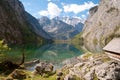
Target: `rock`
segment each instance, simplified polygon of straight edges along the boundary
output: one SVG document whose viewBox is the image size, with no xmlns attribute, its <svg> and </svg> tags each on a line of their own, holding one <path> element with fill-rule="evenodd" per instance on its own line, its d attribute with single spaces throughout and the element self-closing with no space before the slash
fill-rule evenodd
<svg viewBox="0 0 120 80">
<path fill-rule="evenodd" d="M 72 65 L 78 63 L 80 61 L 76 58 L 78 57 L 72 57 L 74 58 L 67 59 L 62 62 L 62 64 L 67 65 Z"/>
<path fill-rule="evenodd" d="M 19 68 L 20 66 L 19 65 L 14 63 L 10 61 L 4 61 L 0 63 L 0 70 L 1 72 L 0 73 L 2 73 L 6 75 L 10 74 L 13 70 Z"/>
<path fill-rule="evenodd" d="M 41 62 L 40 61 L 38 58 L 37 60 L 29 61 L 30 62 L 26 62 L 23 64 L 27 67 L 28 66 L 32 66 Z"/>
<path fill-rule="evenodd" d="M 97 67 L 96 70 L 96 75 L 97 75 L 99 79 L 102 79 L 109 80 L 107 79 L 112 80 L 120 80 L 120 75 L 119 77 L 120 73 L 120 62 L 114 61 L 109 61 L 111 62 L 104 63 Z"/>
<path fill-rule="evenodd" d="M 36 74 L 40 74 L 42 76 L 44 74 L 48 74 L 48 75 L 53 72 L 53 68 L 54 68 L 53 64 L 49 63 L 46 63 L 42 62 L 38 64 L 35 66 L 35 69 L 33 73 Z"/>
<path fill-rule="evenodd" d="M 76 78 L 72 75 L 68 75 L 63 79 L 66 80 L 76 80 Z"/>
<path fill-rule="evenodd" d="M 20 65 L 19 68 L 20 69 L 25 69 L 25 66 L 24 65 Z"/>
<path fill-rule="evenodd" d="M 92 70 L 89 72 L 84 76 L 85 80 L 94 80 L 94 71 Z"/>
<path fill-rule="evenodd" d="M 33 61 L 35 63 L 40 63 L 40 60 L 38 59 Z"/>
<path fill-rule="evenodd" d="M 17 69 L 13 71 L 9 76 L 14 79 L 26 79 L 26 73 L 24 71 Z"/>
<path fill-rule="evenodd" d="M 64 79 L 64 80 L 68 80 L 70 76 L 71 75 L 66 75 Z"/>
<path fill-rule="evenodd" d="M 89 11 L 89 12 L 91 16 L 95 14 L 94 13 L 98 10 L 98 6 L 96 6 L 92 7 Z"/>
<path fill-rule="evenodd" d="M 8 61 L 4 61 L 0 63 L 0 66 L 4 68 L 5 69 L 14 69 L 19 67 L 19 65 L 12 63 L 14 62 Z"/>
<path fill-rule="evenodd" d="M 60 80 L 61 79 L 59 75 L 58 77 L 57 75 L 56 80 Z"/>
<path fill-rule="evenodd" d="M 75 65 L 73 66 L 75 67 L 80 67 L 84 66 L 84 63 L 79 63 Z"/>
<path fill-rule="evenodd" d="M 61 71 L 57 73 L 57 76 L 62 76 L 63 74 Z"/>
<path fill-rule="evenodd" d="M 97 51 L 101 51 L 104 46 L 111 40 L 115 37 L 120 37 L 120 4 L 119 6 L 120 0 L 100 0 L 100 5 L 99 3 L 98 7 L 96 6 L 90 9 L 89 14 L 90 12 L 90 14 L 87 20 L 85 21 L 84 28 L 82 31 L 82 35 L 81 33 L 80 36 L 77 37 L 79 41 L 80 42 L 79 38 L 80 40 L 81 38 L 84 44 L 87 49 L 87 50 L 96 52 Z"/>
<path fill-rule="evenodd" d="M 68 68 L 66 68 L 65 73 L 65 75 L 64 80 L 76 80 L 80 78 L 80 80 L 82 79 L 83 80 L 120 80 L 120 75 L 119 77 L 120 73 L 120 63 L 119 61 L 111 60 L 113 59 L 108 59 L 108 56 L 104 54 L 98 54 L 98 57 L 93 57 L 93 58 L 92 60 L 88 60 L 84 62 L 85 61 L 81 62 L 81 61 L 73 66 L 72 66 Z M 70 71 L 68 72 L 66 74 L 66 71 Z M 96 54 L 95 56 L 97 56 Z M 63 68 L 64 70 L 64 67 Z M 64 72 L 63 73 L 64 75 Z"/>
</svg>

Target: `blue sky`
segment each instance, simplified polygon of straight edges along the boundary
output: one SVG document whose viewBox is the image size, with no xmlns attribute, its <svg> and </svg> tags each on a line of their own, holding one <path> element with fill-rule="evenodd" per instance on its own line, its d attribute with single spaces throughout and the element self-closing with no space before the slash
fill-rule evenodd
<svg viewBox="0 0 120 80">
<path fill-rule="evenodd" d="M 98 4 L 99 2 L 99 0 L 20 0 L 23 4 L 25 8 L 25 10 L 34 16 L 34 17 L 39 18 L 42 16 L 48 16 L 49 18 L 53 18 L 57 16 L 65 16 L 74 17 L 78 17 L 82 19 L 85 19 L 88 15 L 89 13 L 88 12 L 90 8 Z"/>
</svg>

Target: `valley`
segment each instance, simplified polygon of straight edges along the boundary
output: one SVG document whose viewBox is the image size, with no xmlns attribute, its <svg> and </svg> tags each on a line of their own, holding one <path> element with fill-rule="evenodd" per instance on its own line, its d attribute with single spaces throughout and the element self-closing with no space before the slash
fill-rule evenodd
<svg viewBox="0 0 120 80">
<path fill-rule="evenodd" d="M 0 0 L 0 80 L 120 80 L 120 60 L 113 57 L 119 58 L 120 54 L 120 45 L 118 45 L 120 40 L 120 5 L 119 7 L 120 0 L 98 0 L 90 1 L 86 0 L 82 1 L 75 0 L 77 1 L 69 0 L 71 1 L 49 0 L 41 0 L 37 1 L 29 0 L 30 2 L 23 0 Z M 107 52 L 106 50 L 105 46 L 107 46 Z M 111 56 L 115 54 L 117 56 Z"/>
</svg>

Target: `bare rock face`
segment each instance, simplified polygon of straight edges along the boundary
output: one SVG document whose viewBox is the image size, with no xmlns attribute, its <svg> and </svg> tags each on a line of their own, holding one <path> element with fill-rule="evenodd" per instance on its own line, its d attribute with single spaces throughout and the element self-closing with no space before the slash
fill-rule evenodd
<svg viewBox="0 0 120 80">
<path fill-rule="evenodd" d="M 17 17 L 15 17 L 16 13 L 13 13 L 16 11 L 12 9 L 15 7 L 15 6 L 10 6 L 13 4 L 18 3 L 18 0 L 16 3 L 16 0 L 1 0 L 0 3 L 0 35 L 1 33 L 0 37 L 1 39 L 5 39 L 6 42 L 17 43 L 17 42 L 22 43 L 22 40 L 21 40 L 23 37 L 20 30 L 19 29 L 20 26 L 22 26 L 21 23 L 23 24 L 23 21 L 22 23 L 20 19 L 19 22 L 17 18 L 16 20 L 16 18 L 21 15 L 17 15 Z M 21 10 L 23 7 L 21 4 L 19 8 Z M 16 9 L 17 7 L 18 9 L 18 5 L 16 5 Z M 22 13 L 24 12 L 19 12 Z"/>
<path fill-rule="evenodd" d="M 120 0 L 101 0 L 100 4 L 99 5 L 92 8 L 91 8 L 89 13 L 90 13 L 89 17 L 85 23 L 84 28 L 82 34 L 82 36 L 81 36 L 84 41 L 84 43 L 87 49 L 91 50 L 91 51 L 95 50 L 100 51 L 100 47 L 102 50 L 102 46 L 103 48 L 112 38 L 116 37 L 120 37 L 120 7 L 119 3 L 120 5 Z"/>
<path fill-rule="evenodd" d="M 120 63 L 112 61 L 111 62 L 105 63 L 96 68 L 96 73 L 95 71 L 96 75 L 96 77 L 97 75 L 100 80 L 106 79 L 104 80 L 111 80 L 109 79 L 114 80 L 119 80 L 120 78 L 119 74 L 120 76 Z"/>
<path fill-rule="evenodd" d="M 95 14 L 98 9 L 98 6 L 95 6 L 89 10 L 90 16 L 93 16 L 94 14 L 94 12 Z"/>
<path fill-rule="evenodd" d="M 120 75 L 119 77 L 120 73 L 120 62 L 115 60 L 110 59 L 109 57 L 103 54 L 104 55 L 93 57 L 92 55 L 93 59 L 90 59 L 86 61 L 82 62 L 80 62 L 71 67 L 67 69 L 66 70 L 68 70 L 66 75 L 66 72 L 66 71 L 63 72 L 64 75 L 65 73 L 65 77 L 64 80 L 120 80 Z M 71 79 L 72 77 L 76 79 Z M 98 57 L 100 58 L 95 58 Z"/>
<path fill-rule="evenodd" d="M 111 62 L 107 62 L 99 65 L 100 66 L 97 65 L 94 67 L 90 69 L 90 71 L 83 77 L 87 80 L 92 80 L 96 78 L 96 79 L 103 80 L 119 80 L 120 79 L 119 74 L 120 76 L 120 66 L 119 68 L 120 64 L 120 63 L 115 61 L 109 61 Z"/>
</svg>

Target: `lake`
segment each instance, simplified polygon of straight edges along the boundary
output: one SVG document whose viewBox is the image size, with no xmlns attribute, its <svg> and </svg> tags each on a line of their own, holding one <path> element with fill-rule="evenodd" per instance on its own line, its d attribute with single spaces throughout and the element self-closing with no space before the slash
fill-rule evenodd
<svg viewBox="0 0 120 80">
<path fill-rule="evenodd" d="M 54 64 L 56 68 L 59 68 L 63 66 L 62 62 L 63 62 L 68 59 L 71 58 L 78 56 L 84 53 L 82 49 L 78 49 L 72 45 L 70 44 L 48 44 L 44 45 L 39 47 L 40 46 L 33 46 L 25 47 L 24 49 L 25 57 L 25 61 L 31 61 L 37 59 L 42 60 L 40 61 L 45 61 L 50 62 Z M 7 51 L 5 56 L 4 54 L 4 56 L 0 58 L 0 60 L 6 60 L 4 59 L 15 61 L 13 62 L 17 62 L 19 63 L 22 57 L 23 49 L 22 47 L 16 47 L 12 48 L 8 53 Z"/>
</svg>

